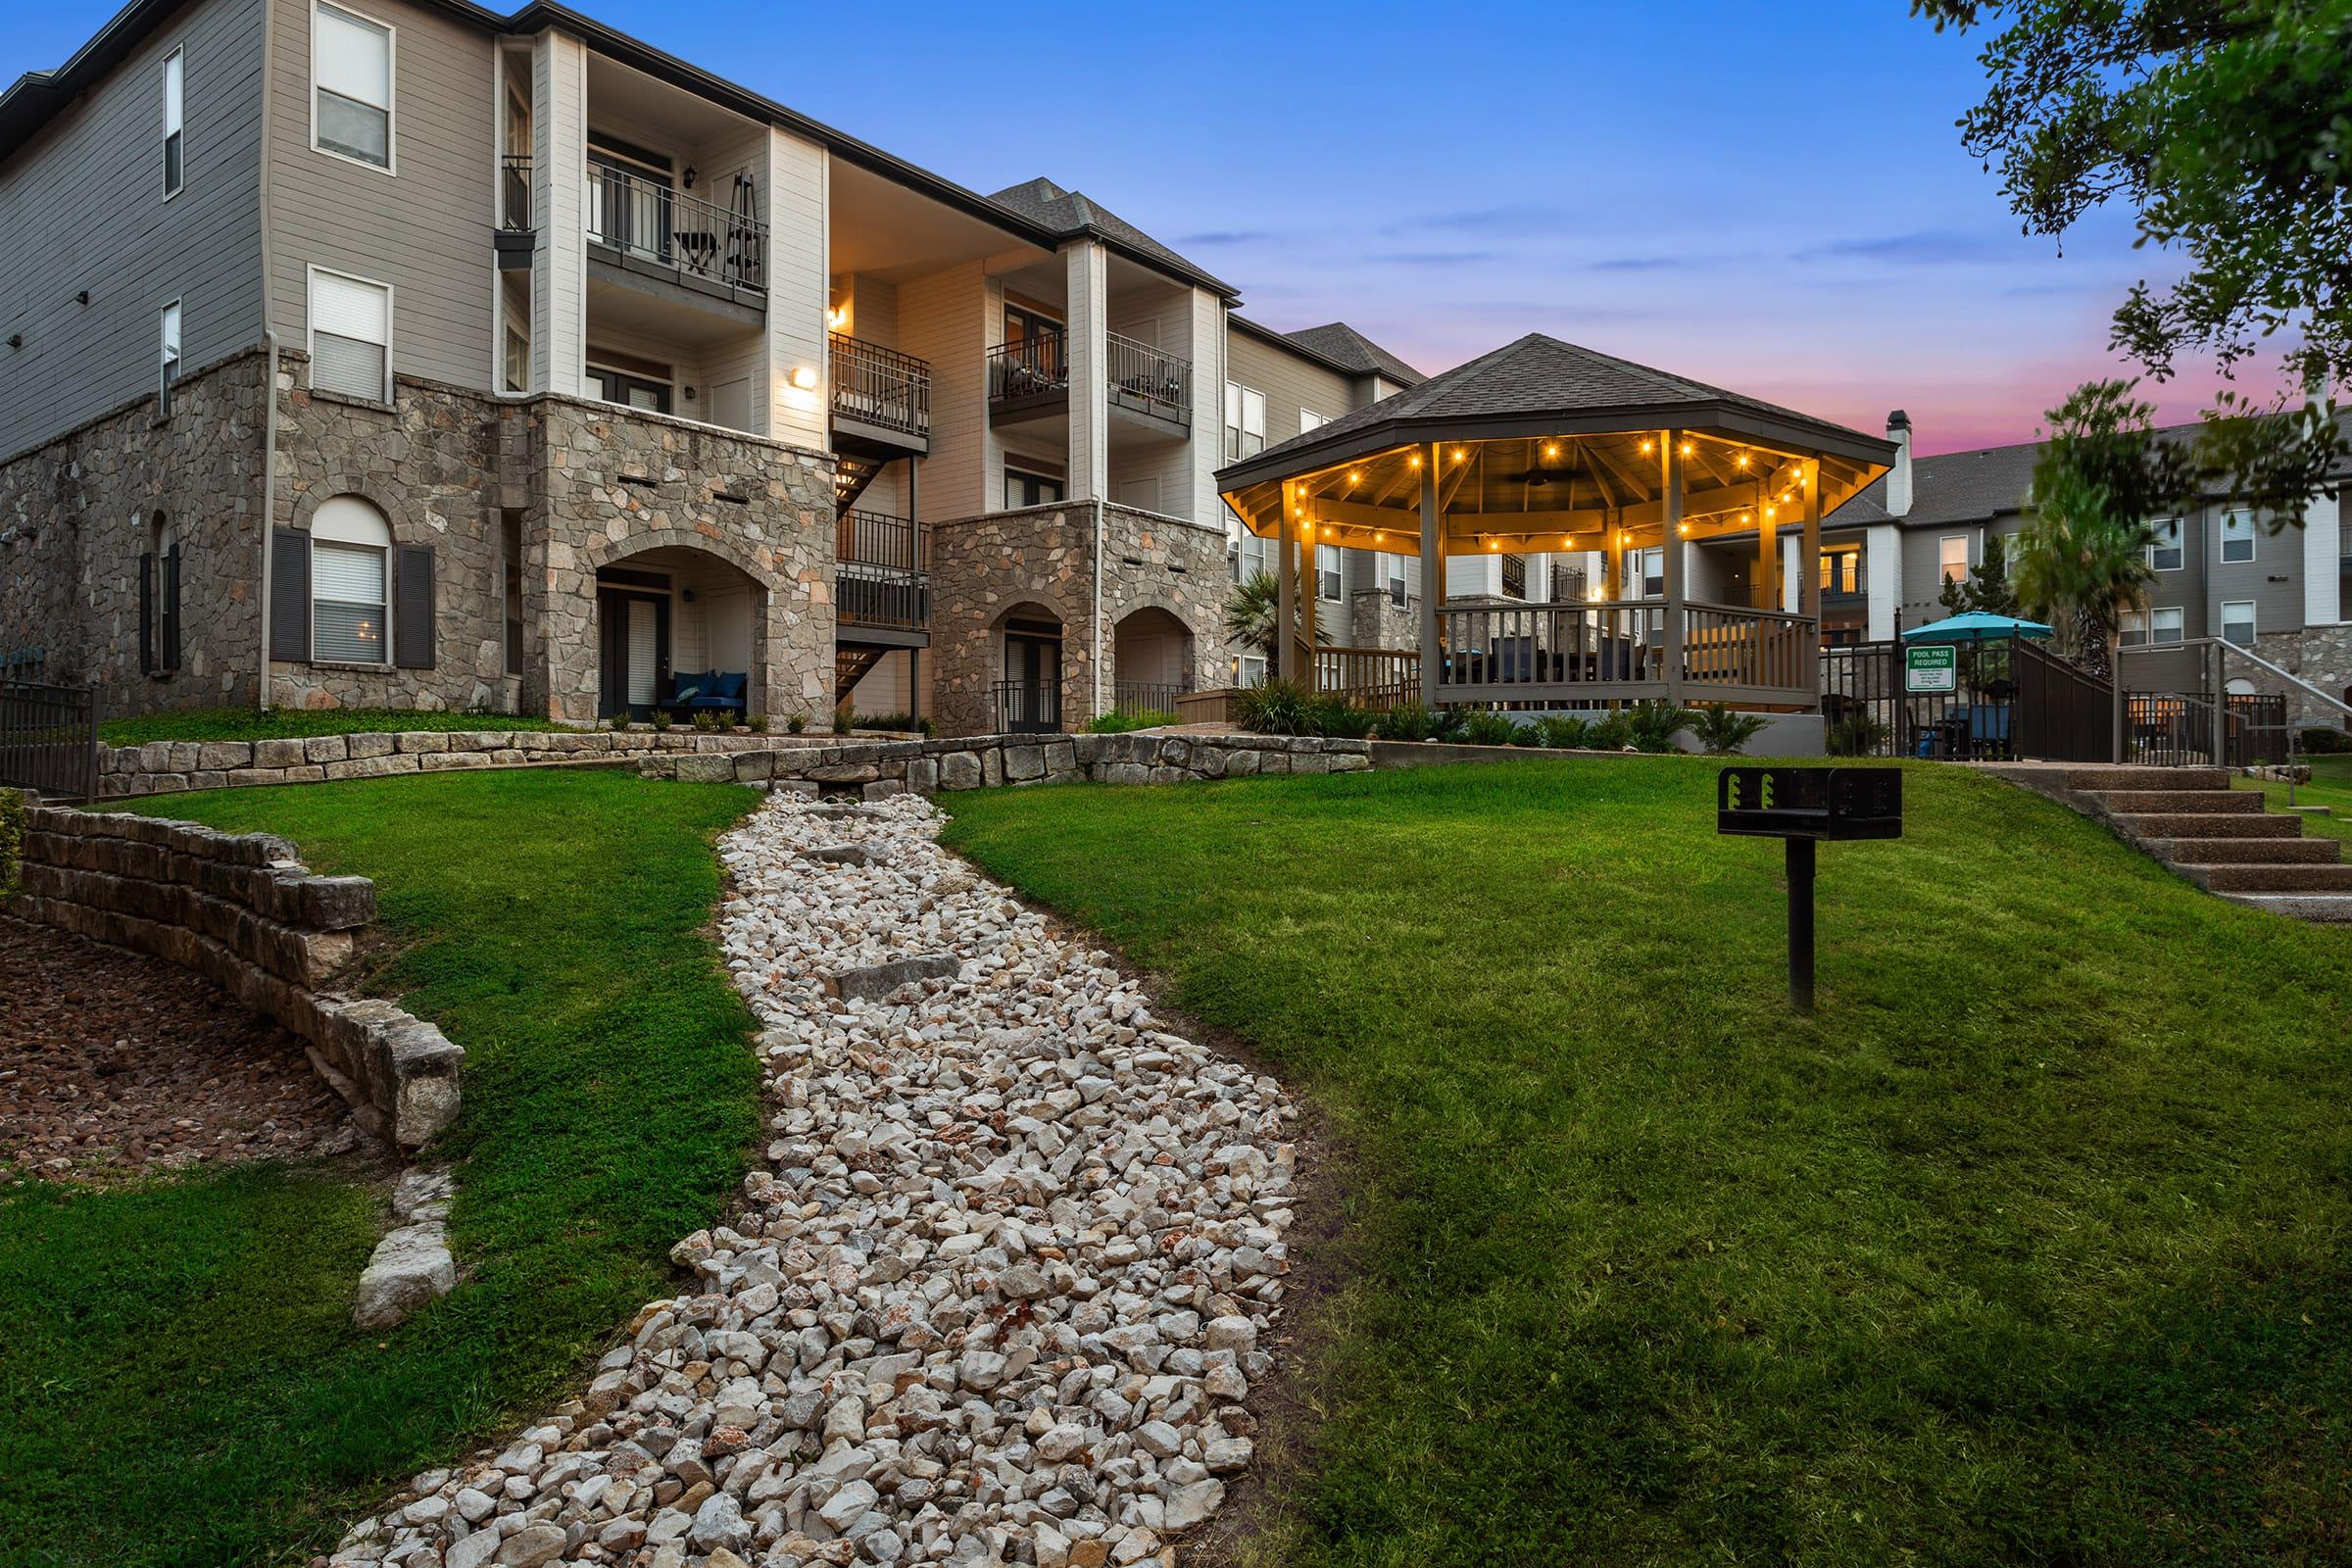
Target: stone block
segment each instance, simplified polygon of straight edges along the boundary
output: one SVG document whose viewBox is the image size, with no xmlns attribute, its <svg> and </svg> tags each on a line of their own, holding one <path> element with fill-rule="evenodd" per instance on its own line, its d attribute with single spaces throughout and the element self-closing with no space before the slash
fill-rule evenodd
<svg viewBox="0 0 2352 1568">
<path fill-rule="evenodd" d="M 342 760 L 351 756 L 349 738 L 342 735 L 308 737 L 303 742 L 305 761 L 317 764 Z"/>
<path fill-rule="evenodd" d="M 490 757 L 482 752 L 452 750 L 416 753 L 416 762 L 419 772 L 431 772 L 486 768 L 492 765 Z"/>
<path fill-rule="evenodd" d="M 450 750 L 450 737 L 446 732 L 398 732 L 391 737 L 394 751 L 401 753 L 441 753 Z"/>
<path fill-rule="evenodd" d="M 252 766 L 254 747 L 250 742 L 206 742 L 200 744 L 195 766 L 200 770 L 227 770 Z"/>
<path fill-rule="evenodd" d="M 925 757 L 912 760 L 906 763 L 906 788 L 910 792 L 928 795 L 935 793 L 940 787 L 940 760 L 935 758 Z"/>
<path fill-rule="evenodd" d="M 673 777 L 682 782 L 733 782 L 737 776 L 735 759 L 722 755 L 685 754 L 669 760 Z"/>
<path fill-rule="evenodd" d="M 254 765 L 258 768 L 281 768 L 301 764 L 307 760 L 306 744 L 302 739 L 266 739 L 254 744 Z"/>
<path fill-rule="evenodd" d="M 971 752 L 952 752 L 938 759 L 940 790 L 946 791 L 958 791 L 979 788 L 983 781 L 983 771 L 979 756 Z"/>
<path fill-rule="evenodd" d="M 346 747 L 344 755 L 353 760 L 379 758 L 393 754 L 396 750 L 396 736 L 387 733 L 375 732 L 344 736 Z"/>
<path fill-rule="evenodd" d="M 827 978 L 826 989 L 841 1000 L 853 1002 L 870 1001 L 886 998 L 903 986 L 928 979 L 956 976 L 960 968 L 960 961 L 951 954 L 921 956 L 842 971 Z"/>
<path fill-rule="evenodd" d="M 1046 771 L 1045 751 L 1043 745 L 1008 745 L 1004 749 L 1003 761 L 1004 776 L 1009 782 L 1017 783 L 1038 779 Z"/>
</svg>

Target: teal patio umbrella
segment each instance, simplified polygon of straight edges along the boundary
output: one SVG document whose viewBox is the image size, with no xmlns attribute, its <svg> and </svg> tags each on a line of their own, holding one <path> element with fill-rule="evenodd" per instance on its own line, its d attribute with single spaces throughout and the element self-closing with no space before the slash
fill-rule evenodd
<svg viewBox="0 0 2352 1568">
<path fill-rule="evenodd" d="M 2040 639 L 2054 637 L 2054 629 L 2045 623 L 1982 612 L 1968 612 L 1903 631 L 1900 635 L 1905 643 L 1963 643 L 2006 640 L 2014 636 Z"/>
</svg>

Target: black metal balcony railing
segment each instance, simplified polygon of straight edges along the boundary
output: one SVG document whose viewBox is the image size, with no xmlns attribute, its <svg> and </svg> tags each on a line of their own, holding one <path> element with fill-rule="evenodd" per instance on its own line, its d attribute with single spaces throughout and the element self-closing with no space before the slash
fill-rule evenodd
<svg viewBox="0 0 2352 1568">
<path fill-rule="evenodd" d="M 532 158 L 524 154 L 503 154 L 500 183 L 499 223 L 502 228 L 511 231 L 531 231 L 535 229 L 531 189 Z"/>
<path fill-rule="evenodd" d="M 1113 333 L 1106 333 L 1106 366 L 1109 393 L 1115 400 L 1166 417 L 1189 419 L 1192 403 L 1192 367 L 1188 360 L 1163 352 L 1151 345 Z"/>
<path fill-rule="evenodd" d="M 1041 333 L 992 348 L 988 354 L 988 395 L 992 401 L 1019 400 L 1067 391 L 1070 373 L 1065 339 L 1060 333 Z"/>
<path fill-rule="evenodd" d="M 928 626 L 928 531 L 919 522 L 879 513 L 852 510 L 837 517 L 837 620 L 844 626 L 921 630 Z"/>
<path fill-rule="evenodd" d="M 1174 713 L 1178 698 L 1192 690 L 1188 682 L 1145 682 L 1121 680 L 1114 682 L 1113 699 L 1114 711 L 1122 716 L 1143 713 Z"/>
<path fill-rule="evenodd" d="M 930 368 L 926 361 L 839 333 L 829 335 L 832 409 L 837 416 L 883 429 L 926 437 L 930 428 Z"/>
<path fill-rule="evenodd" d="M 670 269 L 681 277 L 764 293 L 767 226 L 747 212 L 726 210 L 660 183 L 602 164 L 587 171 L 586 224 L 588 238 L 636 260 Z"/>
<path fill-rule="evenodd" d="M 1061 702 L 1058 682 L 1006 680 L 995 683 L 991 688 L 992 729 L 997 733 L 1047 733 L 1059 731 L 1061 727 Z"/>
</svg>

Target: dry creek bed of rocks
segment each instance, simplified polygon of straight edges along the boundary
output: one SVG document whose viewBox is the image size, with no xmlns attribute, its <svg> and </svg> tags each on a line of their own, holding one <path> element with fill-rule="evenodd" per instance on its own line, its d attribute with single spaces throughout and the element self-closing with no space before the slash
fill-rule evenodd
<svg viewBox="0 0 2352 1568">
<path fill-rule="evenodd" d="M 1173 1562 L 1253 1456 L 1250 1384 L 1266 1376 L 1284 1292 L 1296 1111 L 1274 1081 L 1160 1027 L 1134 982 L 940 849 L 936 809 L 915 796 L 843 807 L 777 794 L 720 844 L 733 888 L 719 922 L 727 964 L 761 1022 L 769 1144 L 729 1223 L 683 1239 L 671 1255 L 697 1277 L 692 1293 L 647 1304 L 579 1396 L 498 1450 L 423 1476 L 342 1542 L 333 1564 L 519 1568 L 556 1562 L 719 1568 L 942 1562 L 1073 1568 Z"/>
</svg>

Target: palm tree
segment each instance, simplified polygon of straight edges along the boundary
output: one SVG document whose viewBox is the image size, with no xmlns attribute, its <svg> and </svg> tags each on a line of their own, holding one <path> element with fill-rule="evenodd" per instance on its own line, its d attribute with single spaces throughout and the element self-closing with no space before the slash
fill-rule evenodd
<svg viewBox="0 0 2352 1568">
<path fill-rule="evenodd" d="M 1225 608 L 1225 632 L 1238 645 L 1260 652 L 1266 660 L 1269 677 L 1282 675 L 1279 605 L 1279 583 L 1271 573 L 1259 570 L 1235 585 Z M 1316 629 L 1317 644 L 1328 644 L 1332 639 L 1318 618 Z"/>
<path fill-rule="evenodd" d="M 2145 607 L 2154 578 L 2147 552 L 2155 533 L 2149 521 L 2112 515 L 2097 489 L 2064 480 L 2034 498 L 2035 516 L 2020 533 L 2013 549 L 2011 575 L 2021 607 L 2054 625 L 2061 652 L 2095 674 L 2112 670 L 2123 616 Z"/>
</svg>

